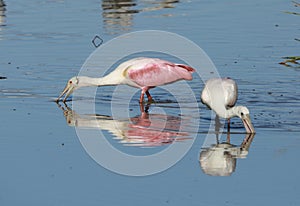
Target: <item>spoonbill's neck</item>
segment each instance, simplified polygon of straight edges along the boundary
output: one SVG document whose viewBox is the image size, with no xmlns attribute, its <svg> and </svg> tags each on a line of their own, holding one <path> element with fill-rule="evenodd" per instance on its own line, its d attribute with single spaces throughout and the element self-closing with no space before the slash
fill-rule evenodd
<svg viewBox="0 0 300 206">
<path fill-rule="evenodd" d="M 102 86 L 117 85 L 122 83 L 122 78 L 118 77 L 120 76 L 107 75 L 106 76 L 99 78 L 95 78 L 91 77 L 81 76 L 78 80 L 82 82 L 79 82 L 80 86 Z"/>
</svg>

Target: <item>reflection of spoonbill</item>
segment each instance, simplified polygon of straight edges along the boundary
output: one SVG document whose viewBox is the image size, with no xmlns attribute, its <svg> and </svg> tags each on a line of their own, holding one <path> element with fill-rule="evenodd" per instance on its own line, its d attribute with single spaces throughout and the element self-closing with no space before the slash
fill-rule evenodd
<svg viewBox="0 0 300 206">
<path fill-rule="evenodd" d="M 65 88 L 61 94 L 58 98 L 57 101 L 65 94 L 67 94 L 63 100 L 65 102 L 67 98 L 75 89 L 86 86 L 100 86 L 126 84 L 130 86 L 139 88 L 142 90 L 139 102 L 143 102 L 144 94 L 146 94 L 148 98 L 148 101 L 152 101 L 152 98 L 148 90 L 157 86 L 168 84 L 182 79 L 187 80 L 192 80 L 192 73 L 195 70 L 189 66 L 181 64 L 177 64 L 169 62 L 164 60 L 151 58 L 140 57 L 129 60 L 121 64 L 113 71 L 107 75 L 101 78 L 93 78 L 89 77 L 81 76 L 74 77 L 69 80 Z"/>
<path fill-rule="evenodd" d="M 188 124 L 187 120 L 179 117 L 163 114 L 153 114 L 148 113 L 149 105 L 144 108 L 144 104 L 140 104 L 141 114 L 137 116 L 126 119 L 119 119 L 104 115 L 96 114 L 79 114 L 72 110 L 65 104 L 64 107 L 58 104 L 59 108 L 63 110 L 66 121 L 68 125 L 83 129 L 95 129 L 107 131 L 113 135 L 114 139 L 116 139 L 125 146 L 151 147 L 155 147 L 170 144 L 174 142 L 180 142 L 190 140 L 189 133 L 181 131 L 182 127 L 182 124 Z"/>
<path fill-rule="evenodd" d="M 242 119 L 244 125 L 247 133 L 256 133 L 253 126 L 249 115 L 249 111 L 246 107 L 242 106 L 234 106 L 237 100 L 238 94 L 237 83 L 236 85 L 235 81 L 229 78 L 212 78 L 214 79 L 209 79 L 206 83 L 204 88 L 202 92 L 201 99 L 202 103 L 203 103 L 216 112 L 217 116 L 228 119 L 228 131 L 230 128 L 230 118 L 237 116 Z"/>
</svg>

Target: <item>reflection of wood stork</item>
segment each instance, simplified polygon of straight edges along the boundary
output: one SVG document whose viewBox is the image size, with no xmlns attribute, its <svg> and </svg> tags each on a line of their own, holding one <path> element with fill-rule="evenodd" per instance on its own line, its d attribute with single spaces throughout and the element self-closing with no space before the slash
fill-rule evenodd
<svg viewBox="0 0 300 206">
<path fill-rule="evenodd" d="M 204 173 L 213 176 L 229 176 L 235 171 L 236 167 L 236 163 L 237 159 L 241 158 L 245 158 L 248 154 L 249 149 L 250 145 L 254 138 L 255 134 L 246 134 L 244 139 L 240 146 L 237 146 L 230 143 L 230 133 L 228 133 L 227 140 L 226 142 L 219 143 L 217 137 L 217 143 L 212 145 L 207 148 L 203 148 L 200 153 L 199 158 L 200 167 Z"/>
<path fill-rule="evenodd" d="M 180 80 L 192 80 L 192 74 L 195 70 L 189 66 L 181 64 L 177 64 L 166 61 L 161 59 L 140 57 L 129 60 L 121 64 L 113 71 L 107 75 L 101 78 L 96 78 L 81 76 L 74 77 L 69 80 L 65 88 L 61 94 L 58 98 L 57 101 L 65 94 L 64 103 L 68 96 L 73 93 L 74 90 L 81 87 L 90 86 L 104 86 L 124 84 L 141 89 L 140 104 L 144 99 L 144 94 L 146 94 L 148 98 L 148 101 L 152 102 L 152 98 L 148 90 L 155 87 L 171 83 Z"/>
<path fill-rule="evenodd" d="M 189 140 L 188 133 L 180 131 L 180 130 L 184 120 L 179 117 L 161 114 L 150 114 L 149 115 L 147 105 L 144 111 L 144 105 L 140 104 L 141 114 L 132 118 L 128 119 L 115 119 L 109 116 L 104 115 L 92 114 L 78 114 L 65 105 L 65 107 L 58 104 L 59 107 L 63 110 L 66 121 L 69 126 L 73 126 L 78 127 L 84 129 L 96 129 L 105 130 L 109 132 L 113 135 L 115 139 L 119 140 L 123 145 L 128 146 L 151 147 L 155 147 L 173 143 L 175 141 L 180 141 Z"/>
<path fill-rule="evenodd" d="M 237 100 L 238 94 L 237 83 L 236 85 L 235 81 L 229 78 L 212 78 L 214 79 L 209 79 L 206 83 L 204 88 L 202 92 L 201 99 L 202 103 L 203 103 L 216 112 L 217 117 L 219 116 L 228 120 L 228 132 L 230 129 L 230 118 L 238 116 L 242 120 L 247 133 L 256 133 L 250 119 L 249 110 L 244 106 L 235 106 Z"/>
</svg>

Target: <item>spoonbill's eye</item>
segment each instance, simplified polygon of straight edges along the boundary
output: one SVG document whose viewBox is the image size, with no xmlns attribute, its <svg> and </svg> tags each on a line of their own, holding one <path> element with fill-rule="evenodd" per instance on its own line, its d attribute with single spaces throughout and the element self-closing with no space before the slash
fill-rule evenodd
<svg viewBox="0 0 300 206">
<path fill-rule="evenodd" d="M 244 116 L 244 114 L 245 113 L 241 112 L 241 116 Z"/>
<path fill-rule="evenodd" d="M 72 80 L 70 80 L 69 83 L 72 84 Z"/>
</svg>

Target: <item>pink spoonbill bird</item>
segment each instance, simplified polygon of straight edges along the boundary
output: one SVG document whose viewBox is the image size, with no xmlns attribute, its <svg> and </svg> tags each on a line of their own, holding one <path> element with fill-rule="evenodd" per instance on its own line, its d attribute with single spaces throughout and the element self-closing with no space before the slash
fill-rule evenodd
<svg viewBox="0 0 300 206">
<path fill-rule="evenodd" d="M 142 103 L 144 99 L 144 94 L 146 94 L 149 102 L 151 102 L 152 98 L 148 90 L 158 86 L 159 86 L 175 82 L 179 80 L 192 80 L 192 74 L 195 70 L 191 67 L 183 64 L 178 64 L 155 58 L 150 58 L 141 57 L 137 58 L 134 58 L 122 63 L 113 71 L 107 75 L 103 77 L 99 78 L 95 78 L 83 76 L 77 76 L 73 77 L 68 81 L 66 86 L 56 101 L 58 102 L 63 95 L 65 95 L 63 102 L 72 94 L 74 90 L 81 87 L 92 86 L 104 86 L 125 84 L 134 87 L 141 89 L 141 94 L 139 102 Z"/>
<path fill-rule="evenodd" d="M 235 106 L 238 96 L 238 90 L 236 82 L 230 78 L 212 78 L 207 81 L 201 95 L 201 100 L 203 104 L 207 105 L 210 109 L 214 110 L 217 116 L 224 118 L 228 120 L 228 132 L 230 129 L 230 118 L 237 117 L 241 118 L 247 133 L 255 133 L 255 131 L 250 118 L 249 111 L 246 106 Z"/>
</svg>

